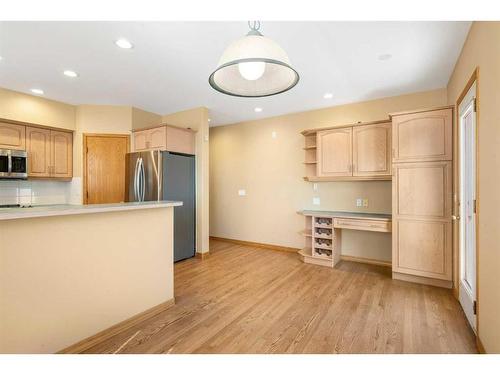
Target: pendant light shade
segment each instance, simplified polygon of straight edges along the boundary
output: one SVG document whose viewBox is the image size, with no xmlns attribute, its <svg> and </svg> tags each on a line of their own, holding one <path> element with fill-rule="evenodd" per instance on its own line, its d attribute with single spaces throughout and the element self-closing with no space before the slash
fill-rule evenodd
<svg viewBox="0 0 500 375">
<path fill-rule="evenodd" d="M 265 37 L 258 31 L 260 23 L 254 22 L 253 26 L 249 24 L 251 30 L 246 36 L 237 40 L 227 47 L 219 61 L 217 68 L 209 77 L 209 83 L 214 89 L 225 94 L 242 97 L 263 97 L 282 93 L 294 87 L 299 82 L 299 75 L 291 66 L 286 52 L 274 41 Z"/>
</svg>

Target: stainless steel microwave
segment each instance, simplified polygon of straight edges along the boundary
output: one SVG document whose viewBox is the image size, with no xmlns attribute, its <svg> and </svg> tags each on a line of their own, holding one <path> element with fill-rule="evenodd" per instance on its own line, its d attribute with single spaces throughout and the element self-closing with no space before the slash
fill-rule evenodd
<svg viewBox="0 0 500 375">
<path fill-rule="evenodd" d="M 0 149 L 0 179 L 27 179 L 28 175 L 27 170 L 27 152 L 20 150 Z"/>
</svg>

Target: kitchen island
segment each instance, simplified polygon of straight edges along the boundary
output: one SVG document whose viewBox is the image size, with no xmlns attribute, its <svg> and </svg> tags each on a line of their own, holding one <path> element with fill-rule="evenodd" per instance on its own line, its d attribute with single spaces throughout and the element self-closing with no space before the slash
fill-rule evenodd
<svg viewBox="0 0 500 375">
<path fill-rule="evenodd" d="M 148 310 L 157 312 L 173 303 L 173 209 L 182 202 L 159 201 L 151 202 L 77 206 L 66 205 L 0 209 L 0 353 L 51 353 L 60 351 L 76 343 Z"/>
</svg>

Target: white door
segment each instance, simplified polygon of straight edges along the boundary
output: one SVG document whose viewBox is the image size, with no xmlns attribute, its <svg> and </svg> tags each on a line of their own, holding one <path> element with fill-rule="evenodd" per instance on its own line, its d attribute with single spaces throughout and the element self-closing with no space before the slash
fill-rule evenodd
<svg viewBox="0 0 500 375">
<path fill-rule="evenodd" d="M 476 313 L 475 309 L 476 293 L 476 114 L 475 103 L 476 83 L 474 83 L 459 106 L 460 153 L 460 272 L 459 299 L 472 328 L 476 331 Z"/>
</svg>

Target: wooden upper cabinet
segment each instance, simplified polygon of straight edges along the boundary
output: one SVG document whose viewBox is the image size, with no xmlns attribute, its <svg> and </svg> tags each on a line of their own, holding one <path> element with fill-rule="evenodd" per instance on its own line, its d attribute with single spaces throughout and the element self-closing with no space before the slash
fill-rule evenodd
<svg viewBox="0 0 500 375">
<path fill-rule="evenodd" d="M 391 176 L 391 122 L 386 123 L 360 126 L 353 127 L 353 176 Z"/>
<path fill-rule="evenodd" d="M 165 129 L 167 129 L 167 144 L 166 149 L 169 151 L 187 154 L 195 154 L 195 143 L 194 134 L 192 130 L 179 128 L 169 126 Z"/>
<path fill-rule="evenodd" d="M 166 127 L 162 126 L 164 127 L 153 128 L 148 130 L 149 135 L 148 140 L 149 143 L 148 146 L 149 149 L 166 149 L 167 143 L 167 132 Z"/>
<path fill-rule="evenodd" d="M 12 149 L 21 150 L 25 150 L 25 138 L 26 126 L 8 123 L 0 122 L 0 148 Z"/>
<path fill-rule="evenodd" d="M 166 129 L 164 126 L 155 128 L 142 130 L 134 132 L 134 151 L 142 151 L 152 149 L 166 149 Z"/>
<path fill-rule="evenodd" d="M 451 107 L 446 109 L 434 110 L 423 112 L 397 115 L 393 115 L 392 120 L 393 148 L 393 163 L 406 162 L 429 161 L 452 160 L 452 126 L 453 116 Z"/>
<path fill-rule="evenodd" d="M 72 178 L 73 150 L 72 133 L 41 128 L 33 127 L 26 127 L 26 148 L 28 155 L 28 177 L 57 178 Z"/>
<path fill-rule="evenodd" d="M 352 127 L 347 128 L 343 128 L 326 130 L 317 132 L 317 175 L 320 177 L 339 177 L 352 176 Z"/>
<path fill-rule="evenodd" d="M 148 149 L 147 144 L 147 130 L 143 130 L 145 131 L 140 131 L 134 132 L 133 138 L 134 144 L 134 150 L 136 151 L 140 151 Z"/>
<path fill-rule="evenodd" d="M 72 168 L 72 154 L 73 148 L 72 133 L 57 131 L 51 131 L 51 176 L 58 178 L 71 178 L 73 173 Z"/>
<path fill-rule="evenodd" d="M 50 129 L 45 129 L 33 127 L 26 127 L 26 150 L 28 154 L 28 175 L 35 177 L 49 177 L 50 175 L 51 144 Z"/>
<path fill-rule="evenodd" d="M 154 128 L 136 131 L 133 133 L 133 151 L 139 151 L 152 150 L 156 149 L 189 154 L 195 154 L 194 134 L 192 130 L 168 126 L 162 126 Z"/>
</svg>

